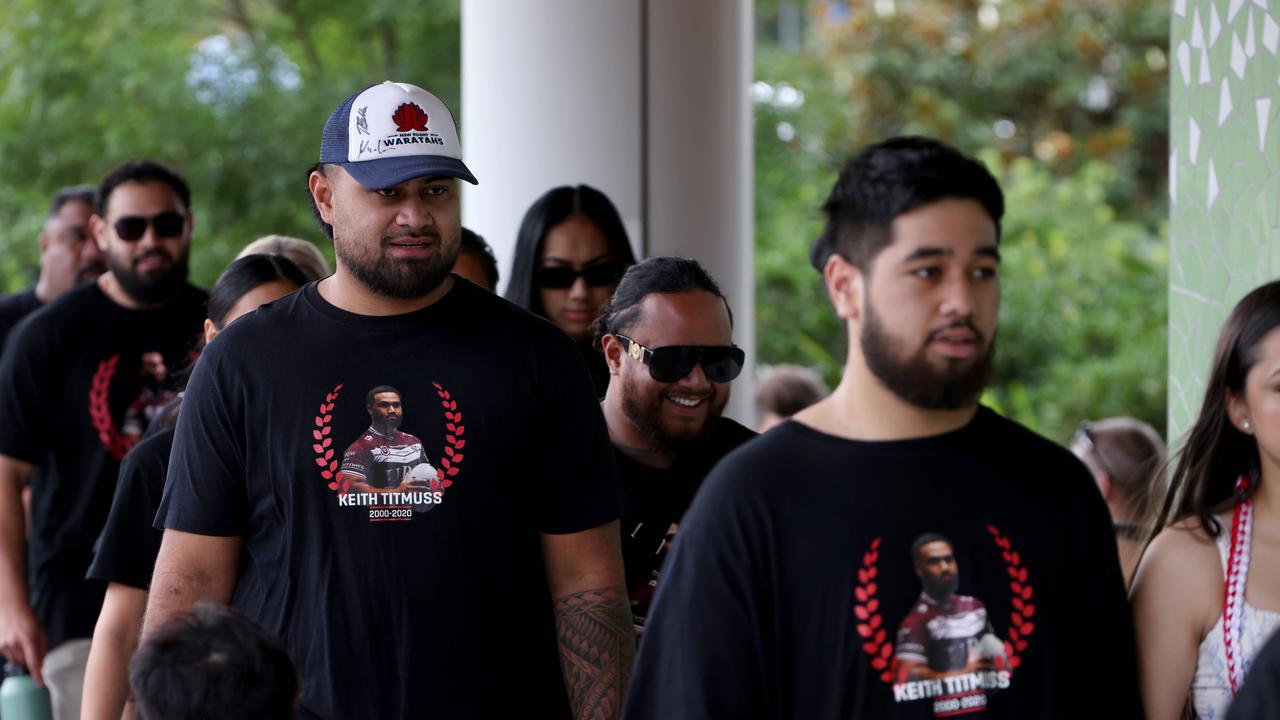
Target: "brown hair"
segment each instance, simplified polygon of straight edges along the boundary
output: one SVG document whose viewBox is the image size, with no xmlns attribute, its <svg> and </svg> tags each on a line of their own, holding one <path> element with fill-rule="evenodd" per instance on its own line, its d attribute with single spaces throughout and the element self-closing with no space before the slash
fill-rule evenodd
<svg viewBox="0 0 1280 720">
<path fill-rule="evenodd" d="M 1133 518 L 1139 520 L 1148 518 L 1160 475 L 1159 470 L 1164 466 L 1166 449 L 1162 438 L 1148 423 L 1129 417 L 1113 417 L 1087 425 L 1088 438 L 1093 445 L 1090 455 L 1102 471 L 1107 473 L 1112 486 L 1123 504 L 1128 507 Z"/>
<path fill-rule="evenodd" d="M 1257 348 L 1269 333 L 1280 327 L 1280 281 L 1273 281 L 1253 290 L 1235 306 L 1219 335 L 1201 409 L 1180 450 L 1163 506 L 1152 529 L 1152 535 L 1178 518 L 1195 517 L 1207 534 L 1216 538 L 1222 529 L 1212 515 L 1233 506 L 1239 500 L 1249 499 L 1256 490 L 1260 457 L 1256 439 L 1237 430 L 1228 418 L 1228 394 L 1243 397 L 1247 374 L 1258 361 Z M 1245 473 L 1254 474 L 1254 479 L 1242 494 L 1235 491 L 1236 480 Z"/>
</svg>

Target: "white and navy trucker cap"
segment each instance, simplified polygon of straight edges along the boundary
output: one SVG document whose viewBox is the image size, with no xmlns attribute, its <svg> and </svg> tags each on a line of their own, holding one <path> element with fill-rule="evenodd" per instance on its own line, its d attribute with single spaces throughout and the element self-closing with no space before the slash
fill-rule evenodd
<svg viewBox="0 0 1280 720">
<path fill-rule="evenodd" d="M 452 115 L 446 105 L 434 95 L 415 85 L 387 81 L 369 87 L 346 99 L 332 114 L 324 126 L 319 161 L 323 163 L 340 165 L 363 186 L 376 190 L 387 188 L 417 177 L 428 176 L 456 177 L 473 184 L 479 183 L 461 159 L 461 148 Z"/>
</svg>

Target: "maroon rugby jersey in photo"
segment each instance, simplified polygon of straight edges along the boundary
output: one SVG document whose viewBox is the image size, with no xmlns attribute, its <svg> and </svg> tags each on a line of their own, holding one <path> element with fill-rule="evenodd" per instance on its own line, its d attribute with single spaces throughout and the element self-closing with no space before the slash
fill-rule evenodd
<svg viewBox="0 0 1280 720">
<path fill-rule="evenodd" d="M 344 474 L 358 478 L 374 488 L 393 488 L 399 486 L 407 473 L 419 464 L 427 461 L 421 440 L 414 436 L 396 429 L 391 436 L 382 435 L 370 427 L 364 435 L 351 444 L 345 452 L 341 469 Z"/>
</svg>

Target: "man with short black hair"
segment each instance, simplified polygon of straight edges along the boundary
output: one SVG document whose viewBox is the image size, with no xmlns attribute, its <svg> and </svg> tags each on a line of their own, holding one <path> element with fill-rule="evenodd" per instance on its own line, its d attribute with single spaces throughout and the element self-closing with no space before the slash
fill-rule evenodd
<svg viewBox="0 0 1280 720">
<path fill-rule="evenodd" d="M 606 428 L 585 366 L 572 341 L 553 326 L 450 273 L 460 248 L 459 181 L 477 182 L 465 164 L 449 108 L 432 94 L 414 84 L 385 82 L 348 96 L 327 120 L 310 189 L 320 219 L 331 227 L 337 261 L 334 274 L 229 325 L 202 354 L 187 389 L 158 520 L 166 529 L 153 577 L 144 633 L 199 601 L 230 602 L 283 641 L 302 676 L 301 713 L 318 718 L 476 717 L 605 718 L 618 715 L 634 648 L 618 543 L 620 494 Z M 363 490 L 369 463 L 381 456 L 409 488 Z M 394 425 L 401 420 L 438 467 L 422 462 L 409 468 L 412 445 Z M 345 464 L 343 449 L 364 436 L 369 438 Z"/>
<path fill-rule="evenodd" d="M 139 720 L 196 720 L 289 719 L 297 716 L 298 679 L 290 658 L 276 640 L 235 609 L 206 603 L 196 605 L 188 614 L 180 616 L 155 632 L 139 648 L 129 665 L 129 684 L 133 695 L 135 716 Z"/>
<path fill-rule="evenodd" d="M 175 172 L 157 163 L 145 160 L 126 162 L 108 174 L 98 189 L 95 212 L 88 224 L 109 271 L 69 291 L 19 324 L 0 359 L 0 568 L 0 651 L 50 687 L 57 718 L 78 718 L 84 668 L 104 589 L 85 579 L 95 541 L 108 515 L 121 460 L 133 442 L 122 428 L 128 409 L 143 393 L 143 358 L 155 352 L 165 366 L 185 365 L 205 316 L 206 294 L 187 283 L 187 263 L 193 219 L 187 185 Z M 25 558 L 19 491 L 29 478 L 32 494 L 30 538 Z"/>
<path fill-rule="evenodd" d="M 78 284 L 95 278 L 105 271 L 102 253 L 90 236 L 88 224 L 93 213 L 95 188 L 87 185 L 63 187 L 55 195 L 47 212 L 43 228 L 38 237 L 41 267 L 37 282 L 25 290 L 0 299 L 0 350 L 9 334 L 20 320 Z"/>
<path fill-rule="evenodd" d="M 622 520 L 621 533 L 628 591 L 637 632 L 642 630 L 650 599 L 658 582 L 662 561 L 680 520 L 707 473 L 723 456 L 756 434 L 721 414 L 730 396 L 730 384 L 743 369 L 745 353 L 732 343 L 732 313 L 719 285 L 695 260 L 675 257 L 654 257 L 628 268 L 594 326 L 595 342 L 604 354 L 611 378 L 602 404 L 627 498 L 627 511 Z"/>
<path fill-rule="evenodd" d="M 908 136 L 866 147 L 845 166 L 823 207 L 828 221 L 812 255 L 850 342 L 842 381 L 831 395 L 729 455 L 713 470 L 685 517 L 650 614 L 626 709 L 629 719 L 779 717 L 819 719 L 978 717 L 989 718 L 1140 718 L 1132 628 L 1107 511 L 1084 466 L 1064 449 L 979 404 L 993 355 L 1000 296 L 1000 224 L 1005 202 L 996 180 L 979 162 L 936 140 Z M 941 562 L 934 582 L 981 601 L 993 629 L 960 668 L 925 673 L 907 663 L 915 634 L 891 635 L 918 605 L 920 578 L 908 559 L 914 541 L 928 532 L 948 539 L 921 544 Z M 968 642 L 975 615 L 929 617 L 930 632 Z"/>
</svg>

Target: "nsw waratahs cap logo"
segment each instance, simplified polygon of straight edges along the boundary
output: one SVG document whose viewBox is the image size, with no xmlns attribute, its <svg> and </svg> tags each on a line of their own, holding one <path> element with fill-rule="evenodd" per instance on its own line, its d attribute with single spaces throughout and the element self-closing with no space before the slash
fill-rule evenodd
<svg viewBox="0 0 1280 720">
<path fill-rule="evenodd" d="M 428 114 L 416 103 L 408 102 L 398 106 L 392 116 L 392 120 L 396 125 L 396 132 L 407 132 L 412 131 L 427 132 Z"/>
</svg>

